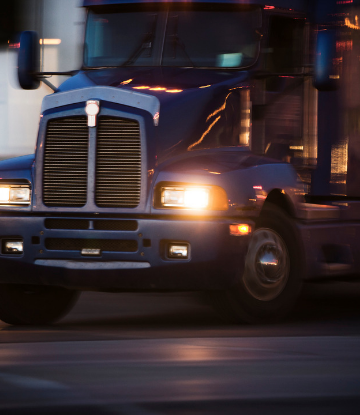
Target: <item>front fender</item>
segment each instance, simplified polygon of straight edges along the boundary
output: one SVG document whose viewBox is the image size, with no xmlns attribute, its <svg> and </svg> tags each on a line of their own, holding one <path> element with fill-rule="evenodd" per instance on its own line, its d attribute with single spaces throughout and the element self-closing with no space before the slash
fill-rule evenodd
<svg viewBox="0 0 360 415">
<path fill-rule="evenodd" d="M 159 209 L 151 208 L 153 214 L 175 215 L 227 216 L 231 217 L 252 216 L 258 216 L 269 193 L 274 189 L 278 189 L 289 198 L 292 204 L 297 205 L 301 200 L 302 188 L 298 181 L 296 173 L 291 165 L 262 157 L 255 156 L 245 148 L 227 148 L 201 151 L 176 158 L 159 167 L 153 181 L 152 195 L 158 183 L 167 182 L 206 185 L 214 185 L 222 187 L 227 193 L 229 205 L 228 211 L 194 211 L 178 209 Z"/>
<path fill-rule="evenodd" d="M 32 182 L 33 175 L 32 174 L 33 166 L 35 158 L 34 154 L 30 155 L 27 155 L 8 159 L 0 161 L 0 179 L 24 179 Z"/>
</svg>

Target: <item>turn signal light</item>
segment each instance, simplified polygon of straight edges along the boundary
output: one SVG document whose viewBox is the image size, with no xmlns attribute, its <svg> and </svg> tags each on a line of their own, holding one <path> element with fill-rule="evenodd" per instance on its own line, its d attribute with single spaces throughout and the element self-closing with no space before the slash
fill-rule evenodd
<svg viewBox="0 0 360 415">
<path fill-rule="evenodd" d="M 229 226 L 230 230 L 230 234 L 234 236 L 242 236 L 247 235 L 251 233 L 251 226 L 247 224 L 233 224 Z"/>
</svg>

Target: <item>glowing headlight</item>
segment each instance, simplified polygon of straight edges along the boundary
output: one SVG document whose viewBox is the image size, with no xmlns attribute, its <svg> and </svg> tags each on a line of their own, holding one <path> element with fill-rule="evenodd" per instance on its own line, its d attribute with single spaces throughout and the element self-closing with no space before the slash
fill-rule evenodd
<svg viewBox="0 0 360 415">
<path fill-rule="evenodd" d="M 0 187 L 0 203 L 8 203 L 10 200 L 10 188 L 8 187 Z"/>
<path fill-rule="evenodd" d="M 228 210 L 228 204 L 226 192 L 221 188 L 217 186 L 200 186 L 191 185 L 187 186 L 171 186 L 161 187 L 160 196 L 160 203 L 157 203 L 157 207 L 172 208 L 198 209 L 200 210 L 205 209 L 224 210 Z"/>
<path fill-rule="evenodd" d="M 209 203 L 209 189 L 205 188 L 191 187 L 189 188 L 163 188 L 162 195 L 162 202 L 163 206 L 168 207 L 179 207 L 199 209 L 203 209 L 208 207 Z"/>
<path fill-rule="evenodd" d="M 8 185 L 6 186 L 0 185 L 0 204 L 30 204 L 30 196 L 31 194 L 29 186 L 17 185 Z"/>
</svg>

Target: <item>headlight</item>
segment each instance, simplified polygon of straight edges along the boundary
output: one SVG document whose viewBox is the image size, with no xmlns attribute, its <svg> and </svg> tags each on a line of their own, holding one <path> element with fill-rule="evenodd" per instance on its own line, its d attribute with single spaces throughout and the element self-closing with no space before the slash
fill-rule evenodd
<svg viewBox="0 0 360 415">
<path fill-rule="evenodd" d="M 208 188 L 194 187 L 195 188 L 190 187 L 188 188 L 162 188 L 162 194 L 161 199 L 163 207 L 180 207 L 198 209 L 204 209 L 208 208 L 209 204 L 209 194 L 210 192 Z"/>
<path fill-rule="evenodd" d="M 217 186 L 208 186 L 186 185 L 182 186 L 178 185 L 170 186 L 159 186 L 157 192 L 157 197 L 155 197 L 155 207 L 160 208 L 177 208 L 201 210 L 205 209 L 210 210 L 228 210 L 228 202 L 226 192 L 221 188 Z"/>
<path fill-rule="evenodd" d="M 30 198 L 31 196 L 30 187 L 26 185 L 0 185 L 0 204 L 30 204 Z"/>
</svg>

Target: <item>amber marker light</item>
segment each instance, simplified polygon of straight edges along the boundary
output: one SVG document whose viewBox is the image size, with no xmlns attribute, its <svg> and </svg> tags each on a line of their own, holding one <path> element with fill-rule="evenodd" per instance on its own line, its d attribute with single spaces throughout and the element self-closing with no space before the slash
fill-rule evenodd
<svg viewBox="0 0 360 415">
<path fill-rule="evenodd" d="M 155 87 L 153 88 L 149 88 L 149 90 L 154 91 L 164 91 L 167 89 L 163 87 Z"/>
<path fill-rule="evenodd" d="M 169 93 L 179 93 L 183 91 L 184 90 L 178 89 L 167 89 L 166 92 Z"/>
<path fill-rule="evenodd" d="M 137 86 L 135 87 L 131 87 L 134 89 L 143 90 L 151 88 L 148 86 Z"/>
<path fill-rule="evenodd" d="M 249 235 L 251 232 L 251 226 L 247 224 L 231 224 L 230 226 L 229 224 L 230 233 L 231 235 L 236 236 L 240 236 Z"/>
</svg>

